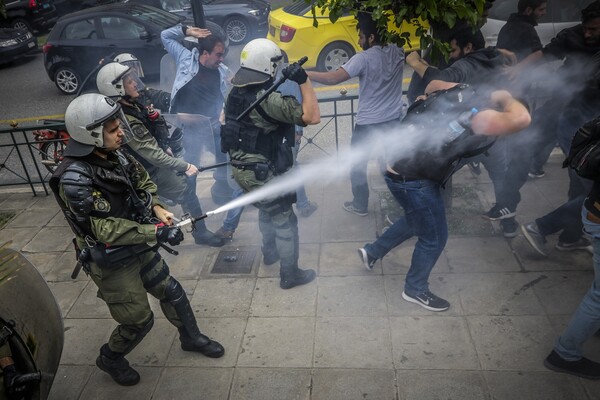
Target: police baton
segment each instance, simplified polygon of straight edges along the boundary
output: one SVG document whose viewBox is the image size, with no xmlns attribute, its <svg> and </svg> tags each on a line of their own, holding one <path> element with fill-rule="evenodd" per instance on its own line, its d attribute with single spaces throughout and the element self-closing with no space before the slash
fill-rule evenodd
<svg viewBox="0 0 600 400">
<path fill-rule="evenodd" d="M 258 98 L 245 110 L 236 118 L 236 121 L 239 121 L 246 117 L 250 112 L 268 96 L 280 86 L 288 77 L 282 76 L 269 88 Z M 301 66 L 308 60 L 308 56 L 304 56 L 297 61 L 297 64 Z"/>
<path fill-rule="evenodd" d="M 231 163 L 228 160 L 227 162 L 223 162 L 211 165 L 205 166 L 196 166 L 199 172 L 203 172 L 203 171 L 207 170 L 224 166 L 225 166 Z M 185 172 L 179 172 L 176 174 L 180 176 L 185 174 Z"/>
</svg>

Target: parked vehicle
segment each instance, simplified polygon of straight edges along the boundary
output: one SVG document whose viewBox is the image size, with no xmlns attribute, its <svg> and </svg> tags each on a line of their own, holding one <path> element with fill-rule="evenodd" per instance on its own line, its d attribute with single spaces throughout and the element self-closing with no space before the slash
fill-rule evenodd
<svg viewBox="0 0 600 400">
<path fill-rule="evenodd" d="M 37 39 L 30 31 L 21 29 L 0 28 L 0 64 L 4 64 L 12 62 L 37 49 L 38 48 Z"/>
<path fill-rule="evenodd" d="M 5 0 L 5 5 L 6 17 L 0 12 L 0 26 L 18 29 L 25 29 L 31 31 L 46 32 L 54 25 L 58 18 L 55 7 L 52 0 Z"/>
<path fill-rule="evenodd" d="M 316 68 L 322 71 L 336 70 L 352 57 L 357 52 L 362 50 L 358 44 L 357 22 L 353 15 L 346 13 L 335 22 L 331 23 L 327 10 L 316 10 L 318 27 L 313 27 L 313 16 L 310 5 L 301 0 L 271 12 L 269 18 L 269 30 L 267 38 L 275 42 L 284 53 L 287 61 L 296 61 L 304 56 L 308 56 L 308 61 L 304 64 L 305 68 Z M 420 39 L 415 35 L 416 27 L 405 21 L 400 28 L 400 32 L 408 32 L 410 36 L 410 44 L 405 45 L 405 51 L 419 50 L 420 46 Z M 396 28 L 390 24 L 389 29 Z"/>
<path fill-rule="evenodd" d="M 263 0 L 203 0 L 203 8 L 206 20 L 220 26 L 226 34 L 230 43 L 235 44 L 240 44 L 248 41 L 253 38 L 266 36 L 268 24 L 268 18 L 270 11 L 270 4 Z M 188 22 L 193 23 L 194 20 L 192 12 L 190 0 L 125 0 L 136 3 L 147 4 L 185 17 Z"/>
<path fill-rule="evenodd" d="M 107 3 L 105 0 L 54 0 L 54 4 L 56 8 L 58 16 L 61 17 L 67 14 L 81 10 L 93 7 Z"/>
<path fill-rule="evenodd" d="M 536 28 L 541 41 L 543 45 L 549 43 L 552 38 L 562 30 L 581 23 L 581 10 L 595 0 L 549 0 L 547 3 L 547 11 L 545 16 L 541 18 Z M 481 29 L 486 41 L 487 45 L 492 46 L 496 45 L 498 34 L 500 30 L 506 23 L 510 14 L 517 12 L 518 0 L 496 0 L 490 11 L 487 22 Z"/>
<path fill-rule="evenodd" d="M 171 13 L 146 5 L 116 3 L 82 10 L 62 17 L 51 31 L 43 48 L 45 69 L 49 77 L 64 94 L 76 94 L 83 80 L 106 55 L 114 52 L 134 54 L 142 63 L 146 76 L 159 76 L 161 59 L 166 53 L 160 38 L 161 31 L 179 23 L 183 18 Z"/>
</svg>

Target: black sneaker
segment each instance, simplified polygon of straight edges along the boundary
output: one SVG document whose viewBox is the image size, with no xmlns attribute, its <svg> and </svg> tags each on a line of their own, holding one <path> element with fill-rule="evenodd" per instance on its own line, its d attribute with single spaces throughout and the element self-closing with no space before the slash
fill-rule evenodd
<svg viewBox="0 0 600 400">
<path fill-rule="evenodd" d="M 545 245 L 546 241 L 543 235 L 540 233 L 536 222 L 532 222 L 521 226 L 521 229 L 525 237 L 531 246 L 539 253 L 544 256 L 548 256 L 548 253 Z"/>
<path fill-rule="evenodd" d="M 351 200 L 350 202 L 346 202 L 343 204 L 343 208 L 347 211 L 357 215 L 360 216 L 365 216 L 369 215 L 367 210 L 362 210 L 357 208 Z"/>
<path fill-rule="evenodd" d="M 374 266 L 377 259 L 372 257 L 368 254 L 364 248 L 359 248 L 358 251 L 359 256 L 361 259 L 365 268 L 370 271 L 372 271 Z"/>
<path fill-rule="evenodd" d="M 497 204 L 495 204 L 487 213 L 483 214 L 483 217 L 492 221 L 500 220 L 513 217 L 516 215 L 516 211 L 511 210 L 507 207 L 503 207 Z"/>
<path fill-rule="evenodd" d="M 510 219 L 506 219 L 501 222 L 501 227 L 503 231 L 503 236 L 506 238 L 513 238 L 517 236 L 517 232 L 519 227 L 519 224 L 515 221 L 514 217 Z"/>
<path fill-rule="evenodd" d="M 592 361 L 584 357 L 576 361 L 569 361 L 565 360 L 561 357 L 553 350 L 544 361 L 544 366 L 553 371 L 565 373 L 588 379 L 593 379 L 595 380 L 600 379 L 600 363 Z"/>
<path fill-rule="evenodd" d="M 528 175 L 530 178 L 537 179 L 541 178 L 545 176 L 545 171 L 541 170 L 543 169 L 539 169 L 537 170 L 532 170 L 528 172 Z"/>
<path fill-rule="evenodd" d="M 585 250 L 593 255 L 593 249 L 592 245 L 588 239 L 581 237 L 579 240 L 573 243 L 565 243 L 560 241 L 554 246 L 557 250 L 565 252 L 568 251 L 581 250 Z"/>
<path fill-rule="evenodd" d="M 411 296 L 407 294 L 403 291 L 402 298 L 407 301 L 417 304 L 428 310 L 438 312 L 447 310 L 450 306 L 449 302 L 437 296 L 428 290 L 424 292 L 415 296 Z"/>
</svg>

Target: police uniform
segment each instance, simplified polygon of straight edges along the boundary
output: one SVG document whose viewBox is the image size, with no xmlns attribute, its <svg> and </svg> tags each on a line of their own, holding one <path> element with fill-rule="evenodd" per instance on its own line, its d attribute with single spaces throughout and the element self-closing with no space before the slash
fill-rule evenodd
<svg viewBox="0 0 600 400">
<path fill-rule="evenodd" d="M 303 113 L 302 106 L 294 97 L 282 95 L 278 92 L 273 92 L 244 118 L 239 122 L 235 119 L 258 97 L 271 82 L 269 79 L 265 84 L 234 87 L 228 97 L 225 108 L 225 116 L 226 122 L 221 134 L 222 150 L 228 152 L 232 163 L 233 177 L 246 193 L 260 188 L 267 184 L 276 176 L 281 174 L 291 167 L 293 162 L 290 146 L 294 145 L 294 125 L 306 126 L 302 118 Z M 299 245 L 297 218 L 292 207 L 295 196 L 290 194 L 273 199 L 263 199 L 253 204 L 259 209 L 259 226 L 263 239 L 262 249 L 266 265 L 273 263 L 280 259 L 282 286 L 284 289 L 286 277 L 298 271 Z"/>
<path fill-rule="evenodd" d="M 162 116 L 152 120 L 148 114 L 148 109 L 136 101 L 129 100 L 133 103 L 120 102 L 132 129 L 133 137 L 125 146 L 130 152 L 147 170 L 158 187 L 157 191 L 160 196 L 173 201 L 181 205 L 184 211 L 195 218 L 204 214 L 195 191 L 195 185 L 190 184 L 198 178 L 196 176 L 188 177 L 184 174 L 188 166 L 188 162 L 177 156 L 183 151 L 181 135 L 173 141 L 169 134 L 166 122 Z M 222 246 L 225 242 L 207 230 L 204 219 L 195 223 L 195 228 L 192 234 L 198 244 L 205 244 L 213 246 Z M 170 150 L 173 156 L 166 152 Z"/>
</svg>

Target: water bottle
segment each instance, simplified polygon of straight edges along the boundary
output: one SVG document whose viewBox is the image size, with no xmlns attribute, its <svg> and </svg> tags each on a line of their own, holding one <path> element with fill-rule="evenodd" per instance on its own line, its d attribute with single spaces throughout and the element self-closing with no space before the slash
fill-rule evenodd
<svg viewBox="0 0 600 400">
<path fill-rule="evenodd" d="M 448 133 L 448 141 L 450 142 L 454 140 L 460 136 L 466 129 L 470 127 L 470 119 L 479 111 L 475 108 L 473 108 L 469 111 L 466 111 L 460 114 L 457 119 L 450 121 L 448 125 L 449 126 Z"/>
</svg>

